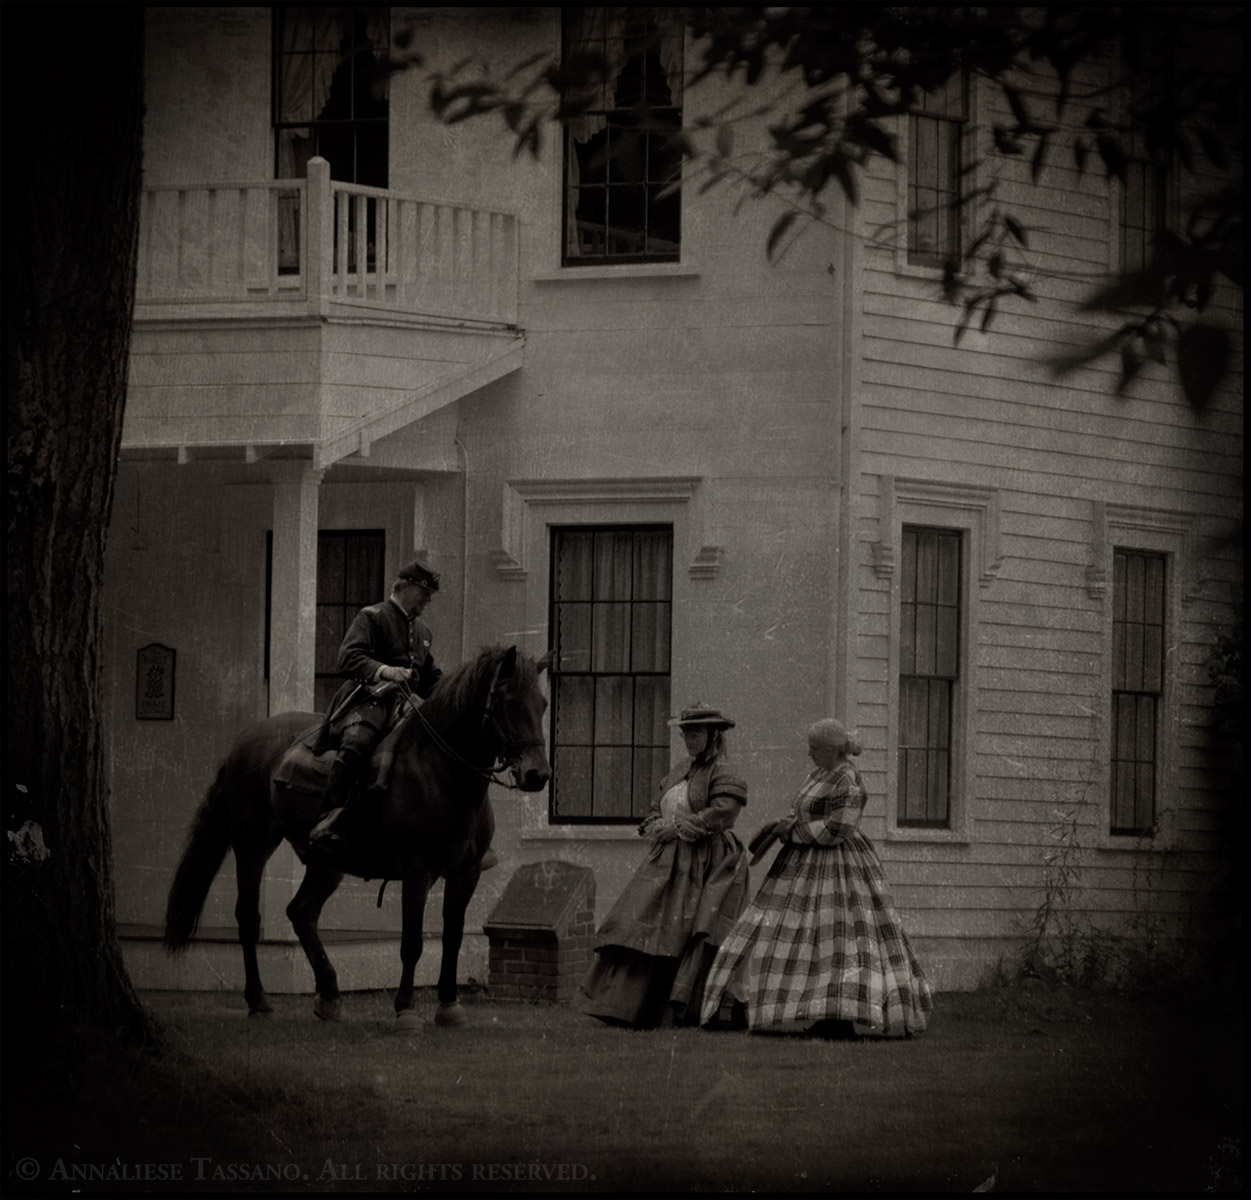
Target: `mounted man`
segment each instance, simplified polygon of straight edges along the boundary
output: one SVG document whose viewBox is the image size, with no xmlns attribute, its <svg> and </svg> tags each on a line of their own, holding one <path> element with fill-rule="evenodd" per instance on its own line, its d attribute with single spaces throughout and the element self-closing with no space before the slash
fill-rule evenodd
<svg viewBox="0 0 1251 1200">
<path fill-rule="evenodd" d="M 370 758 L 384 734 L 394 725 L 405 703 L 405 690 L 424 700 L 442 675 L 431 654 L 432 630 L 420 619 L 439 587 L 439 576 L 418 560 L 400 570 L 387 600 L 361 609 L 351 623 L 340 646 L 337 667 L 346 678 L 334 696 L 328 711 L 327 743 L 338 750 L 330 770 L 324 804 L 327 811 L 310 833 L 310 848 L 339 859 L 351 834 L 352 804 L 360 793 Z"/>
</svg>

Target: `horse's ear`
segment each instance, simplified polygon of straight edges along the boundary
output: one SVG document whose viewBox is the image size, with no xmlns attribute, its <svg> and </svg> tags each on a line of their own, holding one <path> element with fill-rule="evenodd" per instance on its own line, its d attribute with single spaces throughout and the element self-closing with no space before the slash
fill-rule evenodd
<svg viewBox="0 0 1251 1200">
<path fill-rule="evenodd" d="M 500 660 L 496 669 L 496 680 L 510 679 L 515 677 L 518 652 L 516 645 L 509 647 Z"/>
<path fill-rule="evenodd" d="M 536 673 L 541 676 L 544 672 L 551 671 L 556 664 L 556 653 L 553 648 L 541 657 L 535 660 Z"/>
</svg>

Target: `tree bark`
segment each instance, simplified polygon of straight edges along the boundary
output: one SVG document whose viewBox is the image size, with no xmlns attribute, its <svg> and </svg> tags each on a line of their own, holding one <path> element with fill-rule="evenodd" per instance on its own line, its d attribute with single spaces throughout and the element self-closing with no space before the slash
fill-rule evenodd
<svg viewBox="0 0 1251 1200">
<path fill-rule="evenodd" d="M 7 859 L 4 881 L 5 1004 L 10 1068 L 33 1068 L 75 1028 L 146 1036 L 151 1030 L 123 966 L 115 928 L 107 785 L 102 740 L 102 592 L 104 557 L 125 401 L 137 251 L 143 107 L 143 8 L 118 5 L 15 6 L 4 15 L 8 200 L 4 232 L 8 483 L 8 684 L 6 741 Z"/>
</svg>

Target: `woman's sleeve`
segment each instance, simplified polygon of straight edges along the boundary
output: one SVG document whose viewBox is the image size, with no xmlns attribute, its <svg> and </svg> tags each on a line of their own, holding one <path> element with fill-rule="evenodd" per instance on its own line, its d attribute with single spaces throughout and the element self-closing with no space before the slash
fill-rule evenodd
<svg viewBox="0 0 1251 1200">
<path fill-rule="evenodd" d="M 795 823 L 788 840 L 793 843 L 826 846 L 836 845 L 850 836 L 858 827 L 863 809 L 860 786 L 855 776 L 849 772 L 844 772 L 839 777 L 829 794 L 812 801 L 809 808 L 811 819 Z"/>
<path fill-rule="evenodd" d="M 682 840 L 694 841 L 716 832 L 722 832 L 732 828 L 746 802 L 747 796 L 747 786 L 743 779 L 727 771 L 715 773 L 711 780 L 707 806 L 699 812 L 675 822 Z"/>
<path fill-rule="evenodd" d="M 662 785 L 656 789 L 647 814 L 640 823 L 637 829 L 637 833 L 639 837 L 647 836 L 653 831 L 655 826 L 662 823 L 661 808 Z"/>
</svg>

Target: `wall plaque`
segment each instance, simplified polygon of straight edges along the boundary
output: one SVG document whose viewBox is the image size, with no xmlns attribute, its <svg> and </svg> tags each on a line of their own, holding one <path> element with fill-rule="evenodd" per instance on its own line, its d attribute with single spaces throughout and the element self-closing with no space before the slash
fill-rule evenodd
<svg viewBox="0 0 1251 1200">
<path fill-rule="evenodd" d="M 137 650 L 136 693 L 136 719 L 172 720 L 174 716 L 175 668 L 175 650 L 161 644 L 154 643 Z"/>
</svg>

